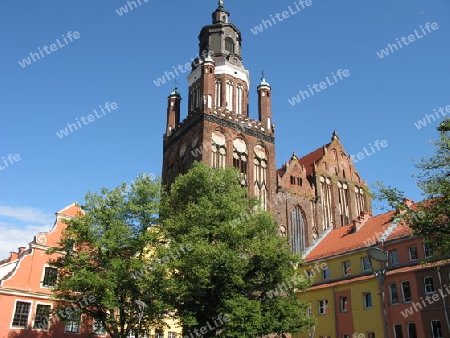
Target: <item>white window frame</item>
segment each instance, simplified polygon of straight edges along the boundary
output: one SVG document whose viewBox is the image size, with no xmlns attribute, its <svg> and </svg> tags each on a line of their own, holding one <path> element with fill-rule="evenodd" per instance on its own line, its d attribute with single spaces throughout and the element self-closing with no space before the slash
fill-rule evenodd
<svg viewBox="0 0 450 338">
<path fill-rule="evenodd" d="M 11 329 L 15 330 L 20 329 L 28 329 L 30 325 L 30 316 L 32 312 L 33 306 L 33 302 L 28 300 L 18 299 L 15 300 L 15 301 L 11 319 L 10 328 Z M 25 327 L 19 326 L 13 326 L 13 323 L 16 311 L 17 305 L 18 302 L 27 303 L 31 304 L 30 305 L 27 318 L 27 322 Z"/>
<path fill-rule="evenodd" d="M 396 283 L 390 283 L 392 284 L 388 284 L 389 293 L 390 297 L 390 303 L 391 305 L 395 305 L 399 304 L 399 299 L 398 288 Z M 397 295 L 397 302 L 394 303 L 393 301 L 392 286 L 395 285 L 395 287 Z"/>
<path fill-rule="evenodd" d="M 397 249 L 395 249 L 388 252 L 389 259 L 389 263 L 392 265 L 390 266 L 395 266 L 399 264 L 398 256 L 398 252 Z M 392 258 L 394 256 L 391 254 L 395 253 L 394 258 L 395 256 L 395 261 L 394 263 Z"/>
<path fill-rule="evenodd" d="M 393 328 L 394 338 L 398 338 L 396 334 L 396 329 L 395 331 L 396 326 L 400 327 L 402 334 L 402 338 L 403 336 L 403 328 L 401 324 L 397 323 L 395 324 L 393 324 Z"/>
<path fill-rule="evenodd" d="M 324 299 L 318 301 L 319 305 L 318 308 L 318 314 L 320 315 L 324 315 L 328 314 L 328 309 L 329 305 L 328 304 L 328 300 Z"/>
<path fill-rule="evenodd" d="M 415 261 L 419 259 L 419 257 L 417 245 L 410 245 L 412 246 L 408 246 L 408 250 L 410 261 Z M 416 252 L 417 258 L 412 258 L 411 251 L 412 247 L 413 249 L 414 247 Z"/>
<path fill-rule="evenodd" d="M 364 309 L 372 309 L 373 305 L 373 301 L 372 296 L 370 292 L 366 292 L 364 293 L 363 294 L 363 301 Z M 368 299 L 367 297 L 371 298 L 370 299 L 370 305 L 368 305 Z"/>
<path fill-rule="evenodd" d="M 424 278 L 424 289 L 426 294 L 431 294 L 435 293 L 434 282 L 434 280 L 432 276 L 427 276 L 425 277 Z M 431 284 L 428 284 L 429 287 L 431 285 L 433 289 L 432 291 L 427 291 L 427 282 L 425 281 L 430 280 L 431 280 Z"/>
<path fill-rule="evenodd" d="M 442 331 L 442 325 L 440 320 L 434 319 L 436 320 L 430 320 L 431 337 L 434 338 L 443 338 Z M 438 322 L 439 324 L 440 329 L 441 333 L 440 335 L 437 335 L 439 336 L 434 335 L 433 330 L 433 322 Z"/>
<path fill-rule="evenodd" d="M 322 278 L 323 280 L 327 280 L 331 279 L 331 272 L 329 266 L 325 267 L 322 271 Z M 328 277 L 326 277 L 326 275 L 328 272 Z"/>
<path fill-rule="evenodd" d="M 366 257 L 362 257 L 361 260 L 362 266 L 362 270 L 363 272 L 370 271 L 372 270 L 371 261 L 370 263 L 370 259 L 367 255 Z M 365 262 L 368 262 L 368 266 L 369 266 L 366 270 Z"/>
<path fill-rule="evenodd" d="M 406 303 L 411 303 L 412 301 L 412 294 L 411 283 L 408 281 L 401 281 L 400 283 L 402 291 L 403 302 Z M 410 300 L 406 300 L 405 298 L 404 287 L 404 283 L 408 283 L 411 295 L 410 296 L 411 299 Z"/>
<path fill-rule="evenodd" d="M 342 263 L 343 273 L 344 276 L 350 276 L 351 274 L 352 265 L 350 260 L 346 261 L 345 261 Z M 348 274 L 347 271 L 349 268 L 350 270 L 350 271 Z M 349 264 L 348 265 L 348 266 L 345 265 Z"/>
<path fill-rule="evenodd" d="M 32 327 L 31 325 L 32 330 L 44 331 L 49 331 L 51 327 L 52 322 L 51 319 L 51 315 L 49 318 L 48 324 L 48 328 L 46 329 L 34 328 L 37 311 L 37 307 L 40 305 L 46 306 L 50 306 L 50 315 L 53 308 L 53 304 L 50 303 L 36 302 L 34 311 L 34 315 L 32 319 Z"/>
<path fill-rule="evenodd" d="M 40 286 L 41 288 L 50 289 L 54 287 L 55 286 L 45 286 L 44 283 L 45 274 L 46 268 L 48 268 L 55 269 L 57 274 L 56 280 L 55 283 L 56 285 L 58 278 L 58 272 L 57 268 L 54 267 L 49 265 L 50 264 L 46 264 L 43 266 L 41 279 Z"/>
</svg>

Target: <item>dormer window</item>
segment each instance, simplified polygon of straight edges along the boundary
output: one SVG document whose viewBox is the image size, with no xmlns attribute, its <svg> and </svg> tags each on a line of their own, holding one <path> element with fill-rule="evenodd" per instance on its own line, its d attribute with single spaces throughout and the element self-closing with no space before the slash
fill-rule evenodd
<svg viewBox="0 0 450 338">
<path fill-rule="evenodd" d="M 234 54 L 235 52 L 235 44 L 232 38 L 228 37 L 225 40 L 225 49 L 226 51 Z"/>
</svg>

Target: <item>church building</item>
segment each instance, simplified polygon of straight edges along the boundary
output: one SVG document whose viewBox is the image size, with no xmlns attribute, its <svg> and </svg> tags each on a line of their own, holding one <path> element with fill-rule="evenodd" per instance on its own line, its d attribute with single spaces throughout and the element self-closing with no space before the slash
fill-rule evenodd
<svg viewBox="0 0 450 338">
<path fill-rule="evenodd" d="M 366 184 L 357 172 L 341 143 L 336 132 L 332 134 L 331 142 L 318 148 L 305 156 L 299 157 L 295 154 L 277 171 L 275 156 L 275 128 L 272 113 L 272 88 L 263 76 L 257 85 L 258 107 L 258 119 L 249 118 L 250 73 L 243 65 L 241 32 L 230 20 L 230 14 L 224 7 L 223 1 L 219 1 L 218 7 L 212 14 L 212 24 L 202 27 L 199 36 L 199 58 L 193 61 L 192 70 L 188 77 L 189 94 L 187 116 L 181 122 L 181 96 L 176 87 L 168 97 L 166 129 L 163 140 L 163 159 L 162 178 L 163 184 L 170 186 L 177 176 L 186 173 L 195 161 L 202 161 L 214 168 L 233 166 L 239 170 L 241 184 L 248 188 L 248 196 L 260 198 L 262 208 L 271 211 L 279 225 L 280 234 L 288 236 L 293 252 L 303 252 L 327 231 L 350 223 L 366 213 L 371 213 L 371 203 Z"/>
</svg>

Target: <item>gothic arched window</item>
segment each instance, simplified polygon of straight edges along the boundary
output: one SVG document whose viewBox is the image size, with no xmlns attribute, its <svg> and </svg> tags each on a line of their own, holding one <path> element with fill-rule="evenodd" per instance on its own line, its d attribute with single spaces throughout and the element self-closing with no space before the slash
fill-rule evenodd
<svg viewBox="0 0 450 338">
<path fill-rule="evenodd" d="M 215 86 L 215 104 L 216 108 L 220 108 L 222 105 L 222 82 L 220 81 L 216 81 Z"/>
<path fill-rule="evenodd" d="M 292 212 L 290 216 L 289 237 L 291 248 L 294 253 L 302 253 L 305 249 L 306 243 L 305 239 L 306 235 L 306 223 L 301 208 L 297 205 Z"/>
<path fill-rule="evenodd" d="M 228 37 L 225 40 L 225 50 L 231 53 L 235 53 L 235 44 L 232 38 Z"/>
<path fill-rule="evenodd" d="M 244 140 L 240 138 L 238 138 L 233 141 L 233 166 L 239 170 L 241 176 L 241 180 L 240 182 L 243 187 L 248 185 L 247 177 L 248 159 L 248 155 L 247 146 Z"/>
<path fill-rule="evenodd" d="M 350 220 L 349 213 L 349 206 L 348 189 L 348 185 L 344 182 L 338 182 L 339 198 L 339 208 L 340 212 L 341 224 L 343 226 L 349 224 Z"/>
<path fill-rule="evenodd" d="M 243 86 L 239 84 L 238 86 L 237 84 L 237 96 L 236 101 L 237 99 L 236 106 L 237 104 L 236 110 L 237 114 L 242 114 L 243 108 Z"/>
<path fill-rule="evenodd" d="M 356 186 L 355 187 L 355 201 L 357 216 L 358 216 L 363 212 L 365 208 L 365 204 L 364 189 L 360 187 Z"/>
<path fill-rule="evenodd" d="M 254 149 L 255 156 L 254 159 L 254 195 L 259 198 L 261 203 L 261 207 L 265 210 L 267 209 L 267 162 L 266 151 L 261 145 L 257 145 Z"/>
<path fill-rule="evenodd" d="M 323 230 L 333 226 L 333 219 L 332 200 L 332 196 L 331 181 L 329 178 L 321 177 L 320 178 L 321 200 L 322 206 L 323 226 Z"/>
<path fill-rule="evenodd" d="M 222 132 L 218 131 L 214 131 L 212 134 L 212 148 L 211 146 L 212 152 L 212 157 L 211 167 L 214 168 L 225 168 L 226 161 L 226 154 L 225 137 Z"/>
<path fill-rule="evenodd" d="M 231 82 L 227 82 L 226 91 L 226 107 L 228 110 L 233 111 L 233 83 L 230 81 Z"/>
</svg>

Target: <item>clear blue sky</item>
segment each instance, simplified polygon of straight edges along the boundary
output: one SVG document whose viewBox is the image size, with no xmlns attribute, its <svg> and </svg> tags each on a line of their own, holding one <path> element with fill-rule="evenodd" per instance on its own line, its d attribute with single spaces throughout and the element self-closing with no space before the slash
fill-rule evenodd
<svg viewBox="0 0 450 338">
<path fill-rule="evenodd" d="M 217 6 L 217 1 L 147 1 L 121 16 L 115 11 L 128 3 L 122 0 L 69 1 L 51 0 L 44 1 L 16 0 L 0 4 L 0 38 L 2 49 L 0 56 L 0 106 L 1 112 L 0 169 L 0 249 L 4 252 L 28 243 L 37 229 L 51 229 L 53 213 L 76 201 L 82 202 L 87 190 L 96 191 L 102 186 L 113 187 L 144 172 L 159 175 L 162 167 L 162 136 L 165 127 L 167 96 L 173 87 L 172 83 L 156 86 L 153 81 L 176 66 L 189 62 L 198 52 L 198 35 L 202 26 L 211 23 L 211 14 Z M 404 190 L 409 197 L 420 201 L 421 196 L 411 175 L 415 172 L 411 158 L 427 157 L 433 153 L 428 140 L 436 136 L 437 120 L 418 130 L 413 124 L 436 109 L 450 105 L 449 82 L 450 3 L 446 0 L 348 1 L 312 0 L 313 4 L 255 35 L 251 29 L 283 11 L 296 10 L 294 0 L 270 1 L 247 1 L 225 0 L 225 7 L 231 12 L 231 21 L 242 31 L 244 64 L 251 72 L 250 116 L 257 118 L 256 89 L 262 68 L 273 91 L 273 120 L 276 126 L 277 168 L 295 151 L 300 157 L 328 142 L 335 128 L 349 154 L 356 154 L 377 140 L 386 140 L 389 145 L 355 164 L 368 184 L 380 180 Z M 293 106 L 287 100 L 316 83 L 318 84 L 340 69 L 347 69 L 351 75 Z M 118 108 L 89 122 L 80 129 L 60 138 L 55 134 L 107 102 L 116 102 Z M 416 29 L 420 37 L 381 59 L 376 53 L 404 37 L 413 34 Z M 18 63 L 45 46 L 50 53 L 24 67 Z M 187 80 L 185 74 L 178 77 L 181 95 L 185 98 L 182 117 L 186 115 Z M 421 29 L 427 23 L 437 22 L 438 28 L 424 35 Z M 66 44 L 63 38 L 69 32 L 79 32 L 78 38 Z M 12 164 L 6 159 L 9 154 L 21 156 L 17 162 L 11 157 Z M 10 165 L 4 167 L 3 156 Z"/>
</svg>

